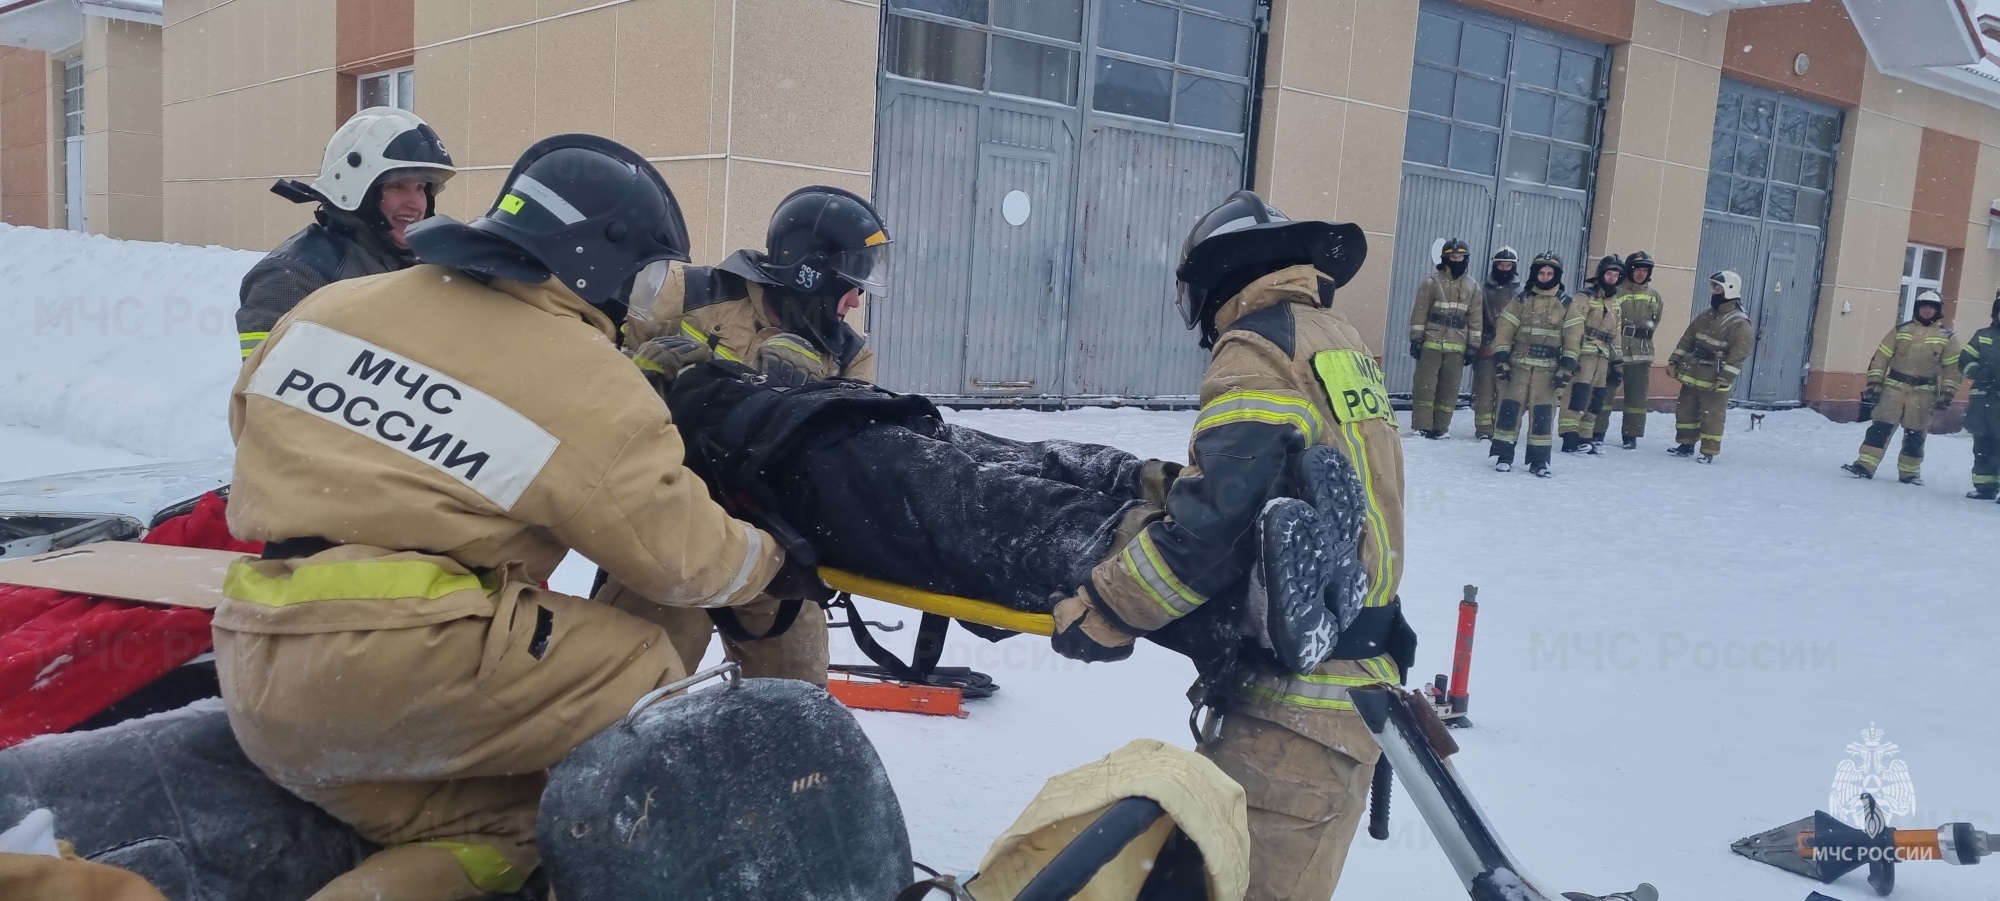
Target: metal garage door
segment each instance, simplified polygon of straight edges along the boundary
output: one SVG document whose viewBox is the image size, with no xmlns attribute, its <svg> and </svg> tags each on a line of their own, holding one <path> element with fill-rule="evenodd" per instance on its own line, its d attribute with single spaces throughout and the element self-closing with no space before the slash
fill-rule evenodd
<svg viewBox="0 0 2000 901">
<path fill-rule="evenodd" d="M 1756 327 L 1756 345 L 1732 397 L 1755 404 L 1787 406 L 1801 404 L 1817 298 L 1842 115 L 1838 109 L 1725 79 L 1719 90 L 1694 310 L 1705 309 L 1708 299 L 1707 274 L 1733 268 L 1743 278 L 1745 309 Z"/>
<path fill-rule="evenodd" d="M 879 95 L 875 193 L 897 239 L 891 294 L 869 312 L 884 385 L 963 401 L 1192 400 L 1205 358 L 1172 310 L 1174 264 L 1191 222 L 1243 182 L 1245 134 L 1261 17 L 1261 0 L 891 0 L 886 9 Z"/>
<path fill-rule="evenodd" d="M 1574 287 L 1584 276 L 1590 208 L 1607 74 L 1606 47 L 1448 3 L 1425 0 L 1420 10 L 1391 286 L 1390 309 L 1384 355 L 1392 392 L 1408 393 L 1413 365 L 1405 353 L 1409 316 L 1417 287 L 1435 268 L 1432 248 L 1437 240 L 1462 237 L 1471 248 L 1472 272 L 1483 273 L 1493 248 L 1512 245 L 1525 262 L 1537 253 L 1553 250 L 1566 260 L 1566 281 Z"/>
</svg>

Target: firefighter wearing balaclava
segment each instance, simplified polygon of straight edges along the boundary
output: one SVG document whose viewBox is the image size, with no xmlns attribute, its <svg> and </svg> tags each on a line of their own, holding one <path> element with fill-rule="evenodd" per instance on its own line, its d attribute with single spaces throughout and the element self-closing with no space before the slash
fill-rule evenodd
<svg viewBox="0 0 2000 901">
<path fill-rule="evenodd" d="M 1617 297 L 1623 283 L 1624 265 L 1617 255 L 1607 255 L 1600 260 L 1595 274 L 1582 294 L 1573 299 L 1569 309 L 1571 320 L 1581 325 L 1582 335 L 1579 344 L 1579 370 L 1568 389 L 1559 426 L 1563 452 L 1597 454 L 1601 445 L 1592 438 L 1604 416 L 1608 394 L 1622 380 L 1622 313 Z"/>
<path fill-rule="evenodd" d="M 1872 479 L 1882 461 L 1890 438 L 1900 426 L 1904 431 L 1897 467 L 1900 483 L 1919 485 L 1927 435 L 1936 412 L 1949 408 L 1955 397 L 1960 377 L 1960 346 L 1954 331 L 1942 320 L 1943 300 L 1936 291 L 1925 289 L 1916 295 L 1913 318 L 1889 331 L 1871 359 L 1861 402 L 1860 418 L 1871 422 L 1856 460 L 1842 468 L 1860 478 Z"/>
<path fill-rule="evenodd" d="M 1720 450 L 1725 427 L 1729 396 L 1754 343 L 1754 329 L 1742 307 L 1742 281 L 1736 271 L 1724 270 L 1710 276 L 1710 308 L 1695 316 L 1666 364 L 1669 376 L 1682 383 L 1676 414 L 1676 446 L 1668 452 L 1680 457 L 1696 457 L 1699 442 L 1698 462 L 1711 463 Z"/>
<path fill-rule="evenodd" d="M 275 782 L 352 826 L 380 850 L 312 896 L 314 901 L 462 901 L 518 891 L 539 862 L 534 824 L 547 771 L 584 740 L 626 716 L 640 697 L 687 674 L 661 628 L 608 606 L 539 587 L 574 550 L 654 604 L 704 608 L 746 604 L 765 594 L 805 597 L 817 580 L 791 567 L 771 535 L 727 515 L 684 464 L 682 439 L 644 376 L 615 344 L 629 299 L 657 293 L 669 260 L 686 260 L 687 229 L 669 188 L 645 157 L 603 137 L 564 134 L 532 145 L 509 173 L 493 208 L 468 224 L 437 216 L 409 229 L 410 244 L 423 265 L 373 278 L 343 281 L 316 292 L 280 323 L 247 361 L 231 396 L 230 424 L 237 448 L 228 523 L 237 537 L 266 543 L 260 558 L 230 565 L 212 627 L 223 701 L 242 751 Z"/>
<path fill-rule="evenodd" d="M 1468 246 L 1456 237 L 1442 244 L 1434 273 L 1419 286 L 1410 319 L 1410 353 L 1416 364 L 1412 381 L 1412 429 L 1425 438 L 1445 438 L 1458 400 L 1464 367 L 1481 341 L 1484 325 L 1480 310 L 1481 292 L 1478 282 L 1468 275 Z"/>
<path fill-rule="evenodd" d="M 336 131 L 326 147 L 319 175 L 309 186 L 290 179 L 278 180 L 271 191 L 297 203 L 318 203 L 313 222 L 275 248 L 246 273 L 240 285 L 237 318 L 241 356 L 247 358 L 280 319 L 308 295 L 332 282 L 400 270 L 416 264 L 405 235 L 407 228 L 435 213 L 435 197 L 457 170 L 435 131 L 416 114 L 390 106 L 360 110 Z"/>
<path fill-rule="evenodd" d="M 876 356 L 864 336 L 845 321 L 867 295 L 885 294 L 892 240 L 878 211 L 864 198 L 836 187 L 813 185 L 792 192 L 776 207 L 767 229 L 766 250 L 739 249 L 716 267 L 676 267 L 650 303 L 636 303 L 626 320 L 624 340 L 635 361 L 661 388 L 686 365 L 713 357 L 748 364 L 779 384 L 794 386 L 834 377 L 874 381 Z M 797 679 L 825 686 L 830 655 L 826 623 L 817 609 L 767 600 L 738 609 L 712 611 L 666 608 L 634 596 L 609 580 L 596 595 L 599 600 L 644 616 L 666 627 L 683 659 L 701 660 L 714 633 L 720 635 L 727 656 L 742 665 L 745 676 Z"/>
<path fill-rule="evenodd" d="M 1965 426 L 1973 437 L 1973 489 L 1966 497 L 1977 500 L 1992 500 L 2000 497 L 2000 295 L 1996 297 L 1990 312 L 1990 325 L 1977 331 L 1961 351 L 1960 364 L 1963 379 L 1971 385 Z"/>
<path fill-rule="evenodd" d="M 1546 251 L 1529 263 L 1527 286 L 1501 315 L 1496 329 L 1494 361 L 1503 392 L 1489 455 L 1496 459 L 1496 471 L 1512 471 L 1524 417 L 1528 427 L 1526 459 L 1532 474 L 1548 478 L 1558 411 L 1579 366 L 1578 353 L 1583 331 L 1583 319 L 1570 316 L 1571 297 L 1562 290 L 1562 259 Z"/>
<path fill-rule="evenodd" d="M 1499 402 L 1500 384 L 1495 375 L 1494 340 L 1499 318 L 1520 291 L 1517 253 L 1512 247 L 1502 247 L 1493 254 L 1482 289 L 1482 331 L 1474 366 L 1475 440 L 1490 440 L 1493 435 L 1495 412 Z"/>
<path fill-rule="evenodd" d="M 1617 382 L 1623 389 L 1622 445 L 1626 450 L 1636 449 L 1638 439 L 1644 436 L 1650 387 L 1650 376 L 1654 358 L 1653 337 L 1662 313 L 1663 301 L 1650 282 L 1654 266 L 1651 256 L 1643 250 L 1629 254 L 1624 260 L 1625 275 L 1616 299 L 1621 312 L 1622 377 Z M 1601 446 L 1609 427 L 1609 412 L 1598 419 L 1592 444 Z"/>
</svg>

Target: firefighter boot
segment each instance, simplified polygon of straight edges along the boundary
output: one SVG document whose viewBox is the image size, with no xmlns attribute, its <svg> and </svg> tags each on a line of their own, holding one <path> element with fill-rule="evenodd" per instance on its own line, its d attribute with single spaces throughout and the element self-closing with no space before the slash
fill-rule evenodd
<svg viewBox="0 0 2000 901">
<path fill-rule="evenodd" d="M 1336 569 L 1342 561 L 1352 561 L 1353 570 L 1359 570 L 1357 541 L 1339 542 L 1333 522 L 1319 515 L 1310 503 L 1294 498 L 1276 498 L 1265 505 L 1258 518 L 1256 538 L 1258 558 L 1251 571 L 1244 610 L 1247 630 L 1286 667 L 1297 674 L 1309 674 L 1333 651 L 1340 629 L 1338 615 L 1326 602 L 1332 591 Z"/>
<path fill-rule="evenodd" d="M 1546 445 L 1531 445 L 1528 449 L 1526 457 L 1530 473 L 1541 478 L 1549 478 L 1553 476 L 1549 463 L 1551 455 L 1551 448 Z"/>
<path fill-rule="evenodd" d="M 1851 463 L 1842 464 L 1841 469 L 1858 478 L 1865 479 L 1872 479 L 1874 475 L 1873 471 L 1869 469 L 1857 462 L 1849 462 Z"/>
<path fill-rule="evenodd" d="M 2000 485 L 1990 484 L 1980 484 L 1965 495 L 1968 499 L 1979 500 L 1993 500 L 2000 499 Z"/>
<path fill-rule="evenodd" d="M 1622 442 L 1622 448 L 1628 450 L 1636 450 L 1638 446 L 1638 441 L 1637 437 L 1629 436 L 1625 436 Z"/>
<path fill-rule="evenodd" d="M 1675 456 L 1689 458 L 1695 456 L 1695 445 L 1691 443 L 1678 444 L 1674 447 L 1669 449 L 1668 453 Z"/>
</svg>

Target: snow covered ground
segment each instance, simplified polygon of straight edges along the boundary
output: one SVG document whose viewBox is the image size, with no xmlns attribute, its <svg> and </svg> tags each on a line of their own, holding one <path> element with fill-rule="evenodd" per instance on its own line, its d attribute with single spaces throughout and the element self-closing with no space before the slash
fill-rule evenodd
<svg viewBox="0 0 2000 901">
<path fill-rule="evenodd" d="M 1462 414 L 1452 442 L 1409 441 L 1406 606 L 1422 637 L 1416 679 L 1447 670 L 1460 586 L 1479 585 L 1482 610 L 1472 681 L 1473 728 L 1456 763 L 1512 848 L 1551 889 L 1608 892 L 1652 880 L 1670 901 L 1803 898 L 1814 884 L 1731 855 L 1730 841 L 1824 809 L 1837 767 L 1872 724 L 1897 746 L 1915 789 L 1917 812 L 1895 825 L 1932 826 L 1957 819 L 2000 832 L 1999 719 L 1991 715 L 2000 681 L 1985 664 L 2000 633 L 2000 505 L 1968 502 L 1970 441 L 1960 434 L 1933 438 L 1925 488 L 1851 480 L 1835 468 L 1852 457 L 1862 430 L 1805 411 L 1770 414 L 1757 431 L 1736 411 L 1720 464 L 1708 468 L 1664 455 L 1671 417 L 1657 413 L 1642 451 L 1559 461 L 1555 480 L 1492 473 Z M 0 480 L 226 452 L 223 395 L 235 373 L 234 284 L 255 255 L 0 227 Z M 962 720 L 861 712 L 897 783 L 920 861 L 969 870 L 1046 778 L 1145 735 L 1190 745 L 1183 693 L 1193 674 L 1179 657 L 1145 645 L 1126 663 L 1087 666 L 1064 660 L 1031 636 L 992 645 L 956 632 L 944 661 L 991 673 L 1003 689 Z M 1089 409 L 1063 413 L 988 411 L 953 414 L 958 421 L 1017 438 L 1061 437 L 1114 444 L 1144 455 L 1181 459 L 1193 414 Z M 1357 840 L 1341 898 L 1452 899 L 1464 896 L 1407 798 L 1398 798 L 1391 841 Z M 2000 858 L 1973 869 L 1914 863 L 1900 875 L 1896 897 L 1910 901 L 2000 901 Z M 564 590 L 585 591 L 592 570 L 574 557 L 555 581 Z M 1828 891 L 1851 901 L 1873 894 L 1856 875 Z M 916 624 L 908 611 L 877 605 L 870 617 Z M 836 642 L 835 660 L 863 662 L 849 642 Z M 884 637 L 906 650 L 909 632 Z"/>
<path fill-rule="evenodd" d="M 1522 861 L 1553 890 L 1614 891 L 1652 880 L 1667 899 L 1800 898 L 1817 885 L 1731 854 L 1731 841 L 1825 809 L 1837 767 L 1872 724 L 1899 748 L 1915 789 L 1917 813 L 1893 824 L 1926 827 L 1963 819 L 2000 833 L 1999 723 L 1990 714 L 1996 682 L 1986 663 L 2000 631 L 2000 505 L 1968 501 L 1970 441 L 1961 435 L 1933 437 L 1925 487 L 1852 480 L 1835 468 L 1851 459 L 1863 429 L 1803 411 L 1770 414 L 1754 432 L 1747 411 L 1733 412 L 1721 462 L 1709 467 L 1666 456 L 1664 437 L 1600 458 L 1559 458 L 1555 480 L 1493 473 L 1462 414 L 1451 442 L 1408 441 L 1408 573 L 1401 593 L 1422 639 L 1416 678 L 1447 671 L 1461 586 L 1479 585 L 1482 608 L 1471 683 L 1474 729 L 1457 733 L 1464 750 L 1455 763 Z M 1190 746 L 1183 693 L 1193 674 L 1179 657 L 1144 644 L 1129 662 L 1089 666 L 1063 660 L 1032 636 L 992 644 L 955 632 L 944 661 L 991 673 L 1003 689 L 962 720 L 860 712 L 896 780 L 920 861 L 968 870 L 1049 775 L 1098 757 L 1141 735 Z M 1449 866 L 1405 796 L 1397 798 L 1391 840 L 1357 839 L 1339 897 L 1414 899 L 1463 898 Z M 1118 444 L 1139 454 L 1181 459 L 1193 414 L 1087 409 L 1057 414 L 977 410 L 955 420 L 1023 440 L 1058 437 Z M 1895 894 L 1906 901 L 2000 901 L 2000 869 L 1908 864 Z M 1872 897 L 1862 871 L 1830 887 L 1835 897 Z M 588 567 L 559 574 L 557 587 L 587 587 Z M 835 661 L 866 662 L 850 643 L 836 641 Z M 873 617 L 915 623 L 914 615 L 883 605 Z M 1668 415 L 1654 415 L 1654 435 L 1670 428 Z"/>
</svg>

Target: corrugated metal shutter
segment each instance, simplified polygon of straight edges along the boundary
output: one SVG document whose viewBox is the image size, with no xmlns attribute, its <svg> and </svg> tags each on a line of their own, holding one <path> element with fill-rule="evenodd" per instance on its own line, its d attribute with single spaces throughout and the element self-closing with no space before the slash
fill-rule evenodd
<svg viewBox="0 0 2000 901">
<path fill-rule="evenodd" d="M 892 265 L 892 297 L 870 308 L 870 339 L 877 344 L 880 380 L 901 390 L 929 393 L 958 393 L 965 383 L 963 337 L 967 332 L 971 305 L 970 270 L 965 267 L 926 265 L 926 261 L 968 259 L 973 252 L 975 211 L 970 201 L 977 178 L 979 105 L 964 100 L 905 93 L 883 97 L 880 153 L 901 161 L 895 166 L 879 166 L 873 194 L 895 230 L 896 250 Z M 966 198 L 966 203 L 923 202 L 928 198 Z M 940 335 L 961 335 L 959 343 L 937 340 Z"/>
<path fill-rule="evenodd" d="M 1479 263 L 1491 256 L 1480 248 L 1482 234 L 1493 217 L 1493 187 L 1487 184 L 1416 171 L 1403 176 L 1398 233 L 1412 238 L 1395 241 L 1388 332 L 1383 349 L 1385 371 L 1393 390 L 1408 392 L 1415 365 L 1406 352 L 1408 326 L 1418 286 L 1435 271 L 1434 240 L 1419 240 L 1417 236 L 1462 237 L 1472 246 L 1471 267 L 1475 273 L 1484 269 Z"/>
</svg>

